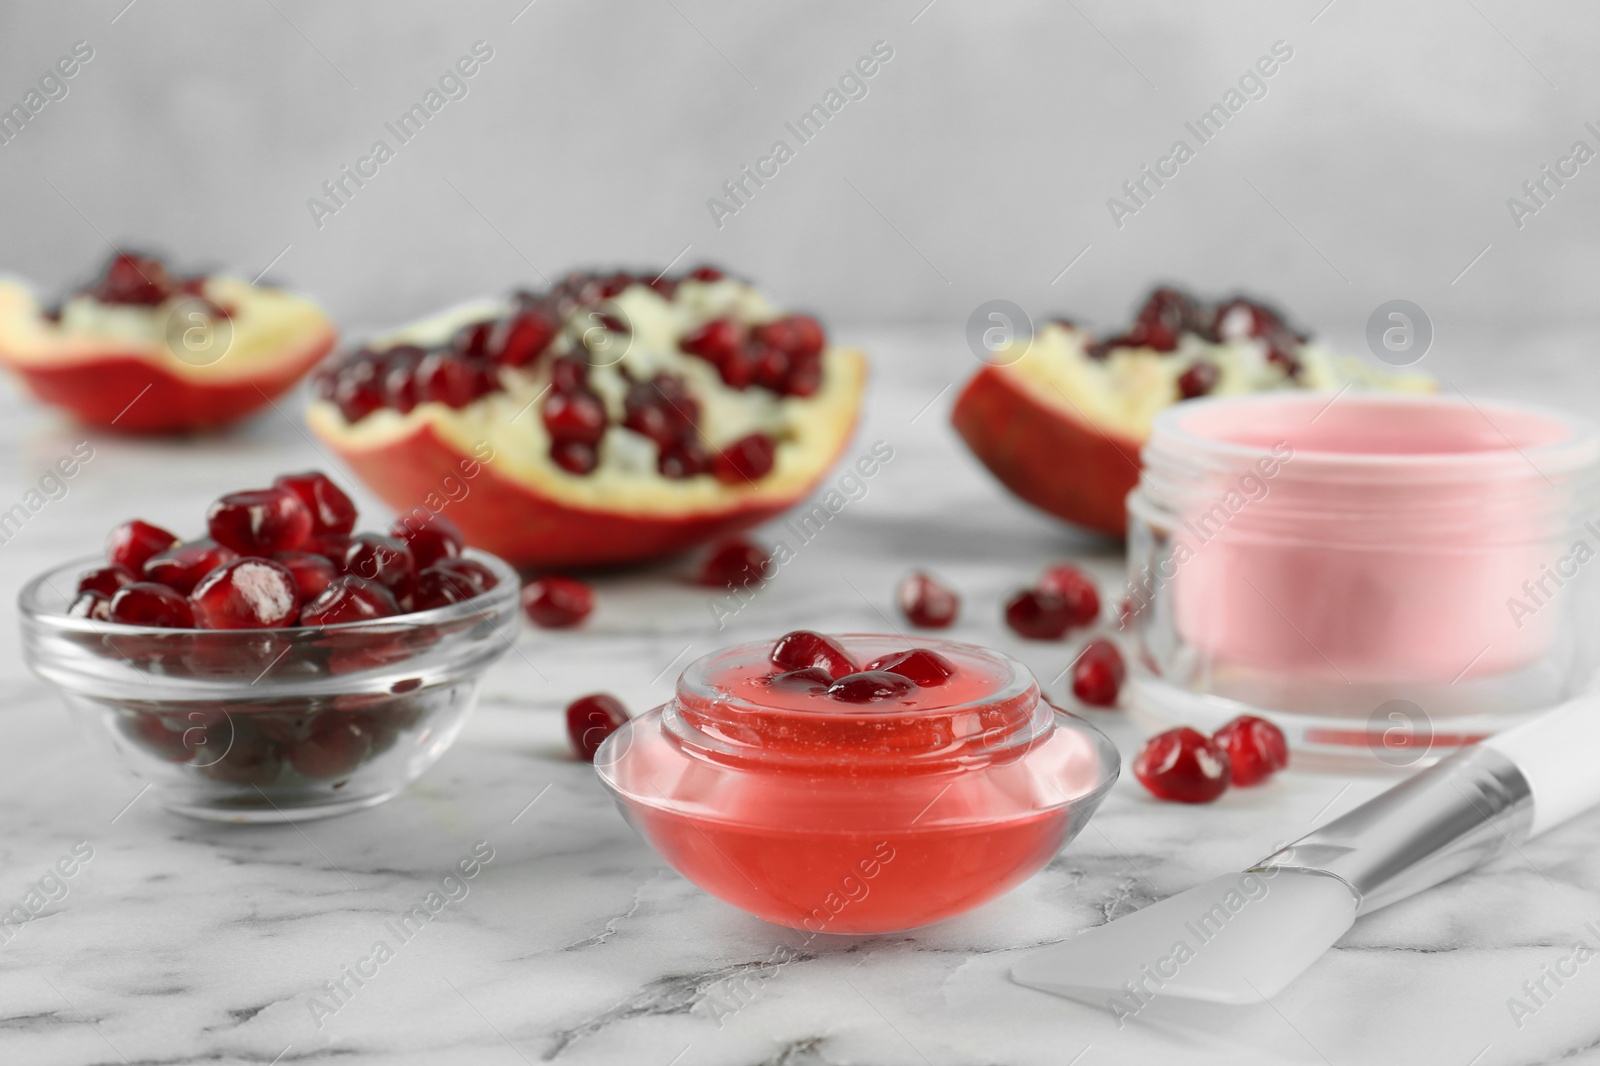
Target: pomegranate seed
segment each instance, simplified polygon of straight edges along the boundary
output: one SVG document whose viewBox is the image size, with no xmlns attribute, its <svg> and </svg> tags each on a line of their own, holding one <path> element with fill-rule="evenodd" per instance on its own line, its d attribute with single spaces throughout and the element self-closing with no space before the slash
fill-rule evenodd
<svg viewBox="0 0 1600 1066">
<path fill-rule="evenodd" d="M 813 666 L 772 675 L 770 683 L 777 688 L 813 695 L 825 694 L 827 690 L 833 683 L 833 677 L 824 668 Z"/>
<path fill-rule="evenodd" d="M 712 461 L 711 470 L 717 480 L 726 484 L 740 484 L 754 481 L 770 473 L 774 465 L 776 444 L 770 436 L 762 433 L 754 433 L 741 438 L 728 445 L 716 454 Z"/>
<path fill-rule="evenodd" d="M 628 722 L 629 717 L 623 703 L 608 694 L 592 694 L 577 699 L 566 708 L 567 731 L 573 752 L 582 761 L 593 762 L 598 749 L 606 738 Z"/>
<path fill-rule="evenodd" d="M 312 517 L 312 534 L 339 533 L 348 534 L 353 530 L 358 516 L 357 508 L 347 495 L 326 475 L 317 471 L 307 471 L 302 473 L 279 476 L 273 483 L 274 487 L 286 489 L 294 493 L 308 509 Z"/>
<path fill-rule="evenodd" d="M 143 579 L 165 585 L 185 595 L 191 592 L 201 579 L 217 568 L 238 558 L 239 553 L 208 538 L 204 538 L 196 541 L 180 544 L 147 560 L 143 567 Z"/>
<path fill-rule="evenodd" d="M 1039 640 L 1059 640 L 1072 625 L 1073 614 L 1065 599 L 1053 591 L 1035 588 L 1018 592 L 1005 606 L 1005 621 L 1014 631 L 1025 638 Z"/>
<path fill-rule="evenodd" d="M 1128 339 L 1131 344 L 1151 347 L 1158 351 L 1173 351 L 1182 332 L 1195 329 L 1200 319 L 1199 311 L 1192 299 L 1177 290 L 1162 288 L 1154 291 L 1137 314 L 1135 326 L 1129 331 Z"/>
<path fill-rule="evenodd" d="M 1214 734 L 1213 741 L 1227 754 L 1230 767 L 1232 784 L 1239 786 L 1251 786 L 1263 781 L 1288 765 L 1289 757 L 1286 739 L 1282 731 L 1273 723 L 1255 716 L 1243 715 L 1228 722 Z"/>
<path fill-rule="evenodd" d="M 1230 771 L 1228 755 L 1207 736 L 1189 727 L 1180 727 L 1157 735 L 1149 739 L 1134 761 L 1133 768 L 1136 777 L 1152 794 L 1162 799 L 1186 803 L 1208 803 L 1220 796 L 1229 786 Z"/>
<path fill-rule="evenodd" d="M 781 670 L 791 671 L 814 667 L 824 670 L 832 681 L 858 672 L 858 668 L 844 648 L 833 638 L 814 631 L 798 630 L 784 635 L 773 646 L 769 655 L 770 662 Z"/>
<path fill-rule="evenodd" d="M 803 315 L 791 315 L 756 327 L 753 333 L 755 339 L 789 356 L 814 356 L 821 353 L 825 345 L 825 338 L 822 328 L 815 318 Z"/>
<path fill-rule="evenodd" d="M 957 594 L 925 572 L 914 572 L 906 577 L 899 586 L 897 598 L 901 610 L 912 624 L 924 628 L 945 628 L 952 624 L 959 612 L 960 600 Z"/>
<path fill-rule="evenodd" d="M 1267 361 L 1280 366 L 1291 380 L 1298 380 L 1303 368 L 1293 353 L 1298 347 L 1297 343 L 1291 338 L 1276 336 L 1268 342 Z"/>
<path fill-rule="evenodd" d="M 178 290 L 178 284 L 170 275 L 164 263 L 158 258 L 120 251 L 110 262 L 102 279 L 86 290 L 86 294 L 103 303 L 148 306 L 159 305 Z"/>
<path fill-rule="evenodd" d="M 553 441 L 560 443 L 581 443 L 592 446 L 598 444 L 604 433 L 607 423 L 605 408 L 598 396 L 586 389 L 568 392 L 553 391 L 545 402 L 542 412 L 544 424 Z"/>
<path fill-rule="evenodd" d="M 577 475 L 587 475 L 595 469 L 599 461 L 598 452 L 593 445 L 580 442 L 556 442 L 551 445 L 550 457 L 557 466 L 569 473 Z"/>
<path fill-rule="evenodd" d="M 113 564 L 84 572 L 79 578 L 76 588 L 77 592 L 93 591 L 108 597 L 112 596 L 118 589 L 139 580 L 139 575 L 125 565 Z"/>
<path fill-rule="evenodd" d="M 109 621 L 110 597 L 100 592 L 91 590 L 78 593 L 66 611 L 69 617 L 90 619 L 100 621 Z"/>
<path fill-rule="evenodd" d="M 789 376 L 782 390 L 785 395 L 807 398 L 816 395 L 820 390 L 823 376 L 820 362 L 798 361 L 792 365 Z"/>
<path fill-rule="evenodd" d="M 488 342 L 488 354 L 499 365 L 518 367 L 534 362 L 548 347 L 559 331 L 559 324 L 555 317 L 542 309 L 532 308 L 523 310 L 501 321 Z"/>
<path fill-rule="evenodd" d="M 583 357 L 568 355 L 555 359 L 551 367 L 551 390 L 557 392 L 570 393 L 588 391 L 587 383 L 590 367 Z"/>
<path fill-rule="evenodd" d="M 465 325 L 458 329 L 450 343 L 451 350 L 464 357 L 477 360 L 488 358 L 491 350 L 491 340 L 497 325 L 496 319 L 488 319 Z"/>
<path fill-rule="evenodd" d="M 726 364 L 742 357 L 746 340 L 745 328 L 731 319 L 723 318 L 710 321 L 682 337 L 679 343 L 680 350 L 704 359 L 720 369 Z"/>
<path fill-rule="evenodd" d="M 195 766 L 197 770 L 206 777 L 230 784 L 263 786 L 272 783 L 282 772 L 282 753 L 278 744 L 238 726 L 239 718 L 235 716 L 236 731 L 232 744 L 218 761 Z"/>
<path fill-rule="evenodd" d="M 1192 399 L 1209 394 L 1216 387 L 1220 376 L 1215 364 L 1208 361 L 1198 361 L 1182 373 L 1176 381 L 1180 399 Z"/>
<path fill-rule="evenodd" d="M 401 539 L 410 548 L 416 568 L 420 571 L 441 561 L 459 557 L 464 547 L 464 538 L 457 525 L 441 515 L 433 515 L 424 522 L 418 523 L 411 518 L 397 519 L 390 529 L 391 536 Z"/>
<path fill-rule="evenodd" d="M 212 629 L 246 629 L 279 628 L 294 624 L 300 609 L 300 598 L 294 574 L 283 565 L 268 559 L 244 557 L 218 568 L 201 580 L 190 595 L 190 602 L 198 627 Z"/>
<path fill-rule="evenodd" d="M 725 276 L 724 272 L 717 268 L 703 265 L 691 270 L 688 275 L 689 279 L 696 281 L 709 283 L 723 280 Z"/>
<path fill-rule="evenodd" d="M 1077 699 L 1087 705 L 1099 707 L 1115 706 L 1126 672 L 1124 662 L 1119 649 L 1110 641 L 1101 639 L 1089 642 L 1075 661 L 1072 670 L 1072 690 Z"/>
<path fill-rule="evenodd" d="M 359 718 L 351 714 L 320 715 L 314 722 L 308 735 L 295 743 L 290 750 L 289 763 L 295 771 L 307 777 L 326 780 L 346 777 L 367 759 L 373 748 L 373 735 L 363 727 Z"/>
<path fill-rule="evenodd" d="M 658 472 L 668 479 L 679 480 L 700 475 L 710 469 L 712 459 L 699 440 L 691 437 L 679 441 L 661 450 L 657 460 Z"/>
<path fill-rule="evenodd" d="M 1214 312 L 1210 339 L 1217 341 L 1230 341 L 1254 337 L 1260 337 L 1284 328 L 1283 320 L 1275 311 L 1255 302 L 1239 298 L 1222 302 Z"/>
<path fill-rule="evenodd" d="M 1093 624 L 1099 616 L 1101 605 L 1097 589 L 1092 580 L 1079 569 L 1070 565 L 1063 564 L 1050 567 L 1043 573 L 1036 586 L 1040 590 L 1053 593 L 1060 597 L 1066 604 L 1069 626 L 1085 626 Z"/>
<path fill-rule="evenodd" d="M 479 591 L 470 580 L 463 576 L 443 569 L 431 567 L 419 572 L 412 590 L 412 610 L 424 611 L 467 601 L 478 595 Z"/>
<path fill-rule="evenodd" d="M 900 674 L 886 671 L 863 671 L 846 675 L 833 682 L 826 694 L 833 699 L 853 703 L 878 702 L 900 698 L 914 689 L 914 681 Z"/>
<path fill-rule="evenodd" d="M 739 589 L 765 582 L 774 570 L 771 559 L 766 550 L 746 540 L 739 539 L 722 543 L 703 563 L 699 578 L 701 585 Z"/>
<path fill-rule="evenodd" d="M 498 579 L 492 570 L 478 561 L 466 558 L 440 560 L 432 568 L 461 578 L 467 582 L 477 595 L 496 587 Z"/>
<path fill-rule="evenodd" d="M 347 533 L 328 532 L 330 533 L 314 534 L 301 544 L 300 551 L 321 555 L 334 563 L 342 572 L 344 560 L 351 538 Z"/>
<path fill-rule="evenodd" d="M 594 596 L 590 586 L 579 580 L 565 576 L 551 575 L 532 581 L 523 588 L 521 594 L 523 608 L 530 621 L 543 628 L 564 628 L 576 626 L 590 614 L 594 606 Z"/>
<path fill-rule="evenodd" d="M 178 545 L 180 539 L 166 530 L 140 520 L 131 520 L 115 527 L 108 536 L 107 557 L 109 562 L 127 567 L 139 573 L 147 560 Z"/>
<path fill-rule="evenodd" d="M 913 649 L 882 657 L 863 668 L 864 672 L 887 672 L 903 676 L 921 687 L 935 687 L 943 684 L 957 672 L 954 664 L 944 656 L 927 649 Z"/>
<path fill-rule="evenodd" d="M 295 550 L 312 532 L 313 520 L 311 511 L 296 493 L 286 488 L 275 487 L 225 495 L 212 504 L 207 513 L 208 531 L 212 539 L 244 555 L 269 555 L 275 552 Z"/>
<path fill-rule="evenodd" d="M 416 575 L 416 566 L 410 550 L 402 540 L 371 533 L 361 533 L 352 538 L 346 550 L 343 566 L 344 572 L 366 580 L 376 581 L 393 592 L 404 587 Z"/>
<path fill-rule="evenodd" d="M 339 570 L 332 561 L 321 555 L 302 551 L 277 553 L 271 558 L 289 570 L 294 578 L 299 598 L 304 603 L 309 603 L 322 593 L 339 575 Z"/>
<path fill-rule="evenodd" d="M 298 624 L 304 626 L 327 626 L 366 621 L 401 614 L 400 607 L 392 594 L 380 584 L 357 577 L 346 576 L 336 580 L 315 600 L 304 606 L 299 615 Z"/>
<path fill-rule="evenodd" d="M 460 409 L 477 400 L 492 389 L 494 383 L 486 367 L 475 361 L 468 360 L 446 350 L 439 350 L 427 354 L 420 362 L 416 372 L 416 394 L 418 402 L 433 402 Z"/>
<path fill-rule="evenodd" d="M 753 383 L 775 392 L 782 392 L 788 381 L 791 369 L 791 360 L 788 354 L 769 345 L 758 343 L 749 350 L 749 356 L 753 363 Z"/>
<path fill-rule="evenodd" d="M 382 352 L 379 372 L 384 405 L 404 414 L 411 412 L 419 401 L 417 371 L 426 351 L 417 345 L 402 345 Z"/>
<path fill-rule="evenodd" d="M 183 595 L 164 585 L 148 582 L 137 582 L 123 587 L 111 598 L 107 613 L 110 621 L 121 624 L 169 628 L 192 628 L 196 625 L 191 606 Z"/>
<path fill-rule="evenodd" d="M 335 384 L 333 399 L 345 421 L 354 424 L 386 406 L 386 395 L 382 384 L 376 376 L 375 370 L 369 362 L 367 372 L 342 373 Z"/>
</svg>

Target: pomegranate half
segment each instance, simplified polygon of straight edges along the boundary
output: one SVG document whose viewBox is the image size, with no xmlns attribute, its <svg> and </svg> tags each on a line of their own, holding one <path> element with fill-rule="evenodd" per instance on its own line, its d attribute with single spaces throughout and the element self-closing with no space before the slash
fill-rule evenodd
<svg viewBox="0 0 1600 1066">
<path fill-rule="evenodd" d="M 867 365 L 861 353 L 829 345 L 815 318 L 775 311 L 754 287 L 705 266 L 680 277 L 629 273 L 571 275 L 547 290 L 444 312 L 336 358 L 317 377 L 317 398 L 307 415 L 314 432 L 400 514 L 443 513 L 460 527 L 468 542 L 524 568 L 625 564 L 664 557 L 758 524 L 805 498 L 840 455 L 855 427 Z"/>
<path fill-rule="evenodd" d="M 177 278 L 157 258 L 118 252 L 100 279 L 69 296 L 59 307 L 44 308 L 27 284 L 0 278 L 0 358 L 40 401 L 67 409 L 84 422 L 134 433 L 165 433 L 215 429 L 249 415 L 289 389 L 333 347 L 337 336 L 333 323 L 314 302 L 284 290 L 224 276 Z"/>
</svg>

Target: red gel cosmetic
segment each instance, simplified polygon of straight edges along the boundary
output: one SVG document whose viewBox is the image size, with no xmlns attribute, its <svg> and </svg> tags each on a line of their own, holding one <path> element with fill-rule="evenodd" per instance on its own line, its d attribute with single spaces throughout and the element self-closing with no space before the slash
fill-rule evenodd
<svg viewBox="0 0 1600 1066">
<path fill-rule="evenodd" d="M 767 921 L 820 933 L 877 933 L 918 927 L 961 913 L 1004 893 L 1040 869 L 1081 830 L 1118 774 L 1118 757 L 1112 744 L 1084 721 L 1051 708 L 1026 668 L 1000 654 L 958 642 L 877 636 L 832 637 L 851 663 L 789 670 L 772 662 L 773 644 L 745 644 L 706 656 L 684 671 L 672 701 L 639 717 L 608 738 L 596 758 L 597 769 L 628 819 L 673 867 L 704 890 Z"/>
</svg>

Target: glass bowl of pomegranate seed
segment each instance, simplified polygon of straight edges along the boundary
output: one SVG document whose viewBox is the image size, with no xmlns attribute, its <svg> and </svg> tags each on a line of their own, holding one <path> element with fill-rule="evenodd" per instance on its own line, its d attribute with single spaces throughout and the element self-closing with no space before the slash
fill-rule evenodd
<svg viewBox="0 0 1600 1066">
<path fill-rule="evenodd" d="M 994 899 L 1037 872 L 1080 832 L 1118 776 L 1120 761 L 1114 745 L 1088 722 L 1050 706 L 1024 665 L 976 645 L 936 639 L 795 631 L 772 643 L 745 644 L 713 653 L 686 668 L 672 701 L 616 727 L 595 753 L 595 769 L 632 825 L 679 873 L 712 894 L 767 921 L 816 933 L 871 934 L 910 929 L 942 920 Z"/>
<path fill-rule="evenodd" d="M 513 647 L 519 616 L 519 575 L 498 557 L 465 548 L 452 527 L 438 517 L 397 521 L 390 535 L 352 534 L 356 509 L 323 474 L 288 475 L 269 489 L 230 494 L 211 505 L 207 537 L 185 542 L 158 526 L 135 520 L 113 529 L 105 557 L 82 558 L 39 575 L 19 595 L 25 660 L 38 675 L 57 686 L 84 731 L 108 743 L 165 807 L 185 815 L 227 822 L 278 822 L 336 815 L 384 802 L 422 774 L 453 742 L 473 705 L 482 673 Z M 313 518 L 296 499 L 303 490 Z"/>
</svg>

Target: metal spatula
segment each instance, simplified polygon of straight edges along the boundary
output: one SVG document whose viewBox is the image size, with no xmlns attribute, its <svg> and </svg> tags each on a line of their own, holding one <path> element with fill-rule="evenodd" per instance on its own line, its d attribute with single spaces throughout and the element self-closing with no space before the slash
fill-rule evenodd
<svg viewBox="0 0 1600 1066">
<path fill-rule="evenodd" d="M 1160 996 L 1227 1004 L 1256 1004 L 1282 990 L 1342 936 L 1358 917 L 1430 887 L 1482 863 L 1600 803 L 1600 775 L 1589 768 L 1600 749 L 1600 697 L 1584 697 L 1449 757 L 1268 857 L 1245 872 L 1223 876 L 1025 957 L 1011 973 L 1022 984 L 1132 1015 Z"/>
</svg>

